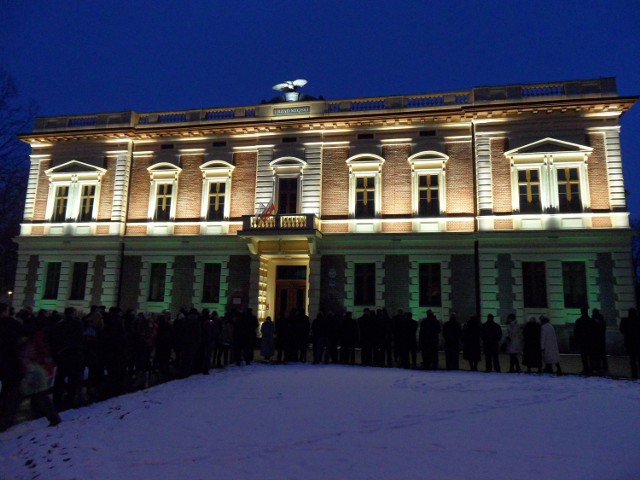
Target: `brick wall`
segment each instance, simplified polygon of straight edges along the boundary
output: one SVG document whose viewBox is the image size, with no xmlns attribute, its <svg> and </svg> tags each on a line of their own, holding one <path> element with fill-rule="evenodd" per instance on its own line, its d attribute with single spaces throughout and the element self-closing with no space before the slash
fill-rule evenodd
<svg viewBox="0 0 640 480">
<path fill-rule="evenodd" d="M 331 148 L 323 150 L 322 170 L 322 192 L 321 217 L 339 216 L 344 217 L 348 216 L 349 169 L 346 163 L 349 153 L 348 148 Z"/>
<path fill-rule="evenodd" d="M 502 138 L 493 138 L 491 141 L 491 159 L 492 179 L 493 201 L 493 209 L 494 213 L 510 213 L 513 211 L 512 202 L 511 177 L 511 169 L 509 160 L 504 155 L 506 144 L 506 139 Z"/>
<path fill-rule="evenodd" d="M 113 202 L 115 177 L 117 157 L 106 157 L 104 167 L 107 170 L 101 178 L 100 193 L 97 218 L 100 220 L 105 220 L 109 221 L 111 218 Z"/>
<path fill-rule="evenodd" d="M 383 147 L 382 152 L 385 162 L 382 168 L 382 215 L 394 215 L 398 214 L 411 215 L 412 211 L 411 198 L 411 170 L 409 162 L 407 160 L 411 152 L 411 145 L 389 145 Z"/>
<path fill-rule="evenodd" d="M 128 220 L 147 220 L 148 216 L 150 189 L 150 176 L 147 168 L 151 165 L 152 157 L 136 157 L 133 161 L 133 165 L 131 174 L 130 189 L 130 197 L 128 213 Z"/>
<path fill-rule="evenodd" d="M 44 221 L 45 217 L 47 201 L 49 190 L 49 181 L 47 176 L 44 172 L 51 167 L 51 160 L 44 160 L 40 162 L 40 168 L 38 180 L 37 191 L 34 209 L 34 221 Z"/>
<path fill-rule="evenodd" d="M 232 175 L 230 214 L 231 219 L 237 219 L 243 215 L 249 215 L 254 213 L 254 208 L 256 185 L 257 152 L 243 152 L 234 154 L 234 160 L 235 168 Z"/>
<path fill-rule="evenodd" d="M 594 149 L 588 160 L 588 173 L 590 197 L 592 210 L 610 210 L 610 201 L 606 156 L 604 140 L 604 135 L 599 133 L 589 134 L 590 146 Z"/>
<path fill-rule="evenodd" d="M 392 233 L 396 232 L 405 233 L 409 233 L 413 231 L 413 227 L 411 222 L 394 222 L 392 223 L 386 222 L 382 224 L 382 231 L 386 233 Z"/>
<path fill-rule="evenodd" d="M 178 193 L 176 209 L 176 219 L 185 219 L 196 220 L 200 218 L 201 209 L 202 181 L 202 173 L 199 167 L 203 161 L 203 157 L 199 155 L 185 155 L 181 157 L 181 163 L 182 171 L 179 176 L 178 183 Z"/>
<path fill-rule="evenodd" d="M 449 215 L 474 215 L 473 186 L 475 179 L 473 178 L 472 155 L 472 147 L 470 142 L 468 143 L 451 143 L 446 145 L 446 150 L 449 157 L 446 168 L 447 184 L 447 204 L 446 213 Z"/>
</svg>

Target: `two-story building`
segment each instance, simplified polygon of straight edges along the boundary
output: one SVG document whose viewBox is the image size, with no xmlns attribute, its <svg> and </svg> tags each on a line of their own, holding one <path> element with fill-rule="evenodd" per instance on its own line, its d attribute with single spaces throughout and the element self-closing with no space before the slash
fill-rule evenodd
<svg viewBox="0 0 640 480">
<path fill-rule="evenodd" d="M 358 316 L 364 308 L 409 309 L 418 319 L 429 307 L 442 319 L 454 310 L 464 322 L 471 314 L 549 315 L 554 323 L 573 322 L 582 305 L 599 308 L 612 325 L 634 304 L 629 229 L 620 148 L 620 118 L 638 98 L 618 95 L 613 77 L 591 80 L 475 88 L 458 92 L 337 100 L 314 99 L 308 96 L 250 106 L 154 113 L 123 112 L 37 118 L 34 131 L 21 137 L 33 148 L 15 292 L 15 305 L 58 310 L 70 305 L 86 311 L 93 304 L 152 311 L 192 306 L 217 310 L 252 307 L 261 319 L 301 307 L 312 317 L 321 309 L 348 310 Z"/>
</svg>

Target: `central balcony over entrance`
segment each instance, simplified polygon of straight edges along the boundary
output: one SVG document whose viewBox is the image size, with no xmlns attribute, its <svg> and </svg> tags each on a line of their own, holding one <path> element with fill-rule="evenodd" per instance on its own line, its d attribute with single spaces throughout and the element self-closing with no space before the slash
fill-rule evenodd
<svg viewBox="0 0 640 480">
<path fill-rule="evenodd" d="M 315 254 L 316 240 L 322 237 L 319 227 L 319 218 L 314 214 L 276 214 L 264 217 L 251 215 L 242 216 L 242 230 L 238 231 L 238 236 L 247 240 L 251 252 L 255 254 L 269 254 L 273 255 L 292 254 Z"/>
</svg>

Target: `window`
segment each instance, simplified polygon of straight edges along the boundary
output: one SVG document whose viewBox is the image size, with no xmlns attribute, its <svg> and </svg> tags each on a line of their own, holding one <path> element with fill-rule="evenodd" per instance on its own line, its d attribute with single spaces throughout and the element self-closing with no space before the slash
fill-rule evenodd
<svg viewBox="0 0 640 480">
<path fill-rule="evenodd" d="M 441 306 L 441 269 L 439 263 L 424 263 L 419 265 L 419 301 L 421 307 L 436 307 Z"/>
<path fill-rule="evenodd" d="M 73 265 L 72 270 L 71 289 L 69 299 L 72 300 L 83 300 L 85 297 L 86 286 L 88 267 L 88 262 L 74 262 Z"/>
<path fill-rule="evenodd" d="M 586 285 L 586 271 L 584 262 L 563 262 L 562 267 L 564 298 L 564 308 L 579 308 L 586 307 L 588 303 Z"/>
<path fill-rule="evenodd" d="M 65 222 L 67 218 L 67 210 L 69 195 L 69 185 L 60 185 L 55 188 L 55 192 L 54 209 L 51 219 L 54 222 Z"/>
<path fill-rule="evenodd" d="M 208 200 L 208 207 L 206 219 L 209 221 L 219 221 L 224 220 L 225 206 L 225 194 L 226 184 L 221 182 L 211 182 L 209 187 Z"/>
<path fill-rule="evenodd" d="M 419 198 L 418 215 L 421 217 L 428 217 L 439 216 L 440 212 L 438 188 L 438 174 L 425 174 L 418 176 L 418 194 Z"/>
<path fill-rule="evenodd" d="M 354 304 L 357 306 L 375 305 L 376 295 L 376 263 L 359 263 L 355 265 L 354 294 Z"/>
<path fill-rule="evenodd" d="M 437 217 L 442 215 L 445 211 L 445 169 L 446 163 L 449 157 L 441 153 L 433 151 L 424 151 L 411 156 L 408 160 L 411 165 L 412 173 L 412 208 L 414 216 L 423 217 Z"/>
<path fill-rule="evenodd" d="M 537 214 L 545 212 L 578 213 L 588 210 L 590 203 L 587 170 L 587 162 L 593 148 L 550 138 L 547 138 L 504 153 L 510 161 L 512 168 L 512 202 L 514 211 L 525 214 Z"/>
<path fill-rule="evenodd" d="M 377 217 L 380 213 L 382 196 L 381 187 L 381 170 L 385 160 L 381 157 L 371 154 L 361 154 L 350 158 L 346 161 L 350 170 L 349 210 L 351 218 L 362 219 L 368 219 Z"/>
<path fill-rule="evenodd" d="M 220 160 L 208 162 L 200 166 L 203 176 L 203 197 L 201 218 L 207 221 L 216 222 L 223 221 L 229 217 L 229 203 L 231 183 L 231 178 L 234 167 L 230 164 Z"/>
<path fill-rule="evenodd" d="M 204 276 L 203 287 L 202 302 L 207 303 L 219 303 L 220 298 L 220 286 L 221 264 L 217 263 L 207 263 L 204 267 Z"/>
<path fill-rule="evenodd" d="M 148 301 L 156 302 L 160 302 L 164 301 L 165 293 L 166 269 L 166 263 L 151 263 Z"/>
<path fill-rule="evenodd" d="M 155 221 L 170 221 L 171 217 L 172 195 L 173 185 L 171 184 L 162 183 L 156 185 L 156 206 L 154 218 Z"/>
<path fill-rule="evenodd" d="M 542 206 L 540 194 L 540 173 L 538 169 L 524 169 L 518 171 L 518 178 L 519 200 L 520 213 L 542 213 Z"/>
<path fill-rule="evenodd" d="M 297 213 L 298 193 L 298 178 L 285 178 L 278 178 L 278 204 L 277 202 L 278 213 L 287 214 L 293 214 Z"/>
<path fill-rule="evenodd" d="M 105 169 L 74 160 L 44 171 L 51 183 L 47 205 L 47 216 L 53 223 L 70 222 L 90 222 L 96 219 L 101 176 L 107 171 Z"/>
<path fill-rule="evenodd" d="M 582 212 L 582 203 L 580 195 L 580 190 L 579 173 L 578 168 L 560 168 L 557 170 L 558 180 L 558 198 L 559 212 L 564 213 Z"/>
<path fill-rule="evenodd" d="M 355 218 L 374 218 L 376 213 L 375 202 L 375 177 L 362 177 L 356 178 L 355 201 Z"/>
<path fill-rule="evenodd" d="M 523 303 L 525 308 L 547 308 L 547 303 L 546 274 L 545 262 L 522 262 Z"/>
<path fill-rule="evenodd" d="M 147 168 L 151 177 L 151 182 L 148 218 L 153 221 L 162 222 L 167 222 L 172 221 L 175 217 L 177 192 L 178 186 L 178 177 L 182 169 L 171 163 L 165 162 L 161 162 Z"/>
<path fill-rule="evenodd" d="M 43 297 L 43 299 L 57 299 L 58 295 L 60 276 L 62 263 L 58 262 L 50 262 L 45 265 L 47 265 L 45 283 L 45 287 Z"/>
</svg>

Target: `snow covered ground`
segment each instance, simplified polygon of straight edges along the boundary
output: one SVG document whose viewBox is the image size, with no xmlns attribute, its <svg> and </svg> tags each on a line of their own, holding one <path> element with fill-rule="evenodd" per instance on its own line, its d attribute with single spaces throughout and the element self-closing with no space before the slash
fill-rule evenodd
<svg viewBox="0 0 640 480">
<path fill-rule="evenodd" d="M 255 364 L 247 367 L 230 367 L 207 376 L 199 375 L 63 413 L 63 424 L 51 429 L 43 419 L 23 423 L 0 435 L 0 479 L 7 479 L 279 479 L 529 479 L 632 480 L 640 478 L 640 382 L 569 376 L 453 372 L 434 372 L 340 366 L 272 365 Z"/>
</svg>

